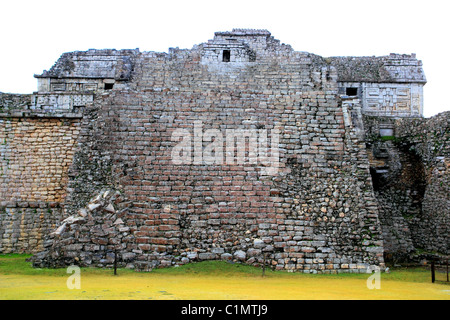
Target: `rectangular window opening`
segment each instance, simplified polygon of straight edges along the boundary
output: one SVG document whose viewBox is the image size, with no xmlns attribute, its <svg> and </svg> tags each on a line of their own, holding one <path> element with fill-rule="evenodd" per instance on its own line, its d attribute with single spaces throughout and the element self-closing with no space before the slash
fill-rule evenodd
<svg viewBox="0 0 450 320">
<path fill-rule="evenodd" d="M 229 50 L 223 50 L 223 57 L 222 61 L 225 62 L 230 62 L 231 55 L 231 51 Z"/>
<path fill-rule="evenodd" d="M 114 84 L 112 83 L 105 83 L 104 89 L 106 90 L 110 90 L 113 89 Z"/>
<path fill-rule="evenodd" d="M 357 96 L 358 92 L 358 88 L 348 87 L 346 89 L 346 95 L 349 96 Z"/>
</svg>

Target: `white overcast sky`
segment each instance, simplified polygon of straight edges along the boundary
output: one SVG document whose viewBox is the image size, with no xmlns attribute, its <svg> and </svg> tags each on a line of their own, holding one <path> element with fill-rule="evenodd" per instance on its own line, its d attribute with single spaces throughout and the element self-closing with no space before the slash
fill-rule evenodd
<svg viewBox="0 0 450 320">
<path fill-rule="evenodd" d="M 450 109 L 449 89 L 450 61 L 449 57 L 450 27 L 450 0 L 408 1 L 399 0 L 355 1 L 346 0 L 324 1 L 298 1 L 272 0 L 246 1 L 242 0 L 200 1 L 193 0 L 177 1 L 95 0 L 59 1 L 41 0 L 37 1 L 1 0 L 0 5 L 0 92 L 31 93 L 37 90 L 37 82 L 33 75 L 49 69 L 63 52 L 109 48 L 167 52 L 169 47 L 189 48 L 213 38 L 215 31 L 230 31 L 234 28 L 267 29 L 283 43 L 289 44 L 297 51 L 305 51 L 325 56 L 379 56 L 391 53 L 415 53 L 422 62 L 428 82 L 425 86 L 424 116 L 428 117 Z"/>
</svg>

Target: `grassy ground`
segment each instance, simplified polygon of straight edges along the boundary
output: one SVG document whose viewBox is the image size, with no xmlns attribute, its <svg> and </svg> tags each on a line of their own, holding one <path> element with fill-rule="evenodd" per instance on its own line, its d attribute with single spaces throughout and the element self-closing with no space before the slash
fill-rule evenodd
<svg viewBox="0 0 450 320">
<path fill-rule="evenodd" d="M 297 299 L 418 299 L 422 300 L 431 299 L 450 300 L 450 285 L 444 282 L 431 283 L 429 271 L 425 269 L 394 269 L 389 274 L 381 273 L 381 288 L 369 290 L 367 284 L 368 274 L 313 275 L 308 274 L 266 271 L 265 277 L 261 277 L 261 269 L 253 267 L 217 261 L 190 264 L 176 268 L 157 269 L 149 273 L 140 273 L 129 270 L 119 269 L 116 277 L 111 270 L 105 269 L 85 268 L 81 269 L 81 289 L 67 289 L 67 279 L 71 274 L 66 273 L 66 269 L 35 269 L 26 261 L 27 255 L 0 255 L 0 300 L 35 299 L 87 299 L 91 300 L 98 299 L 213 299 L 217 300 L 232 299 L 248 299 L 257 300 L 261 299 L 282 300 Z"/>
</svg>

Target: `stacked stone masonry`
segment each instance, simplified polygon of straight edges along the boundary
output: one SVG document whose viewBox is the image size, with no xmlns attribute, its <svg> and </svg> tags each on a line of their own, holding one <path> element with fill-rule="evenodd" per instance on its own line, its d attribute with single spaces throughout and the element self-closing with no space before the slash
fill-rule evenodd
<svg viewBox="0 0 450 320">
<path fill-rule="evenodd" d="M 427 257 L 425 253 L 436 253 L 447 254 L 450 242 L 449 233 L 450 192 L 449 185 L 450 151 L 449 147 L 450 135 L 450 112 L 445 112 L 429 119 L 418 118 L 398 119 L 366 116 L 364 120 L 365 124 L 371 170 L 380 211 L 380 218 L 383 230 L 384 248 L 386 254 L 396 260 L 409 260 Z"/>
<path fill-rule="evenodd" d="M 73 160 L 74 150 L 80 129 L 78 120 L 70 118 L 61 118 L 15 117 L 0 117 L 0 216 L 0 248 L 1 252 L 35 252 L 43 249 L 43 239 L 59 222 L 62 215 L 61 205 L 66 197 L 66 187 L 68 180 L 68 170 Z"/>
<path fill-rule="evenodd" d="M 356 96 L 361 98 L 362 110 L 365 115 L 381 116 L 406 117 L 417 117 L 423 115 L 423 87 L 426 83 L 426 79 L 422 67 L 422 62 L 416 59 L 415 54 L 409 55 L 390 54 L 389 56 L 377 57 L 334 57 L 327 59 L 337 69 L 339 81 L 339 93 L 343 95 Z"/>
<path fill-rule="evenodd" d="M 382 85 L 384 81 L 408 87 L 423 86 L 424 80 L 421 64 L 412 56 L 373 59 L 379 67 L 375 72 L 388 74 L 385 79 L 368 74 L 365 79 L 346 77 L 334 58 L 325 58 L 305 52 L 298 52 L 274 39 L 267 30 L 235 29 L 230 32 L 217 32 L 212 40 L 187 50 L 171 48 L 168 53 L 144 52 L 137 50 L 94 50 L 64 54 L 50 70 L 38 75 L 39 91 L 25 98 L 0 95 L 8 104 L 4 103 L 1 131 L 8 147 L 2 148 L 2 167 L 9 172 L 1 177 L 5 211 L 0 217 L 2 222 L 0 251 L 41 251 L 33 257 L 35 266 L 62 266 L 73 263 L 105 267 L 112 265 L 114 252 L 118 253 L 120 265 L 141 270 L 212 259 L 232 260 L 254 265 L 267 261 L 273 268 L 311 273 L 366 272 L 370 266 L 384 267 L 385 239 L 389 234 L 383 226 L 383 209 L 372 179 L 373 157 L 366 147 L 368 140 L 364 93 L 343 95 L 342 89 L 346 82 Z M 230 162 L 227 157 L 235 145 L 226 139 L 229 132 L 237 132 L 268 146 L 271 156 L 278 149 L 275 174 L 268 174 L 275 164 L 254 160 L 258 157 L 248 148 L 243 162 Z M 47 207 L 46 226 L 38 227 L 17 223 L 22 206 L 27 213 L 34 210 L 26 201 Z M 35 228 L 43 232 L 34 232 L 34 240 L 9 241 L 16 228 Z M 183 149 L 184 163 L 174 162 L 174 151 L 181 140 L 179 131 L 188 136 L 188 147 Z M 445 160 L 435 174 L 432 190 L 439 188 L 439 182 L 449 178 Z M 443 220 L 448 218 L 448 194 L 442 193 L 442 198 L 428 203 L 430 207 L 443 206 Z M 409 104 L 400 117 L 420 116 L 421 107 Z M 223 157 L 210 161 L 203 157 L 212 144 L 216 153 L 223 152 Z M 41 175 L 29 175 L 28 163 L 42 163 Z M 382 126 L 394 119 L 391 111 L 380 114 L 381 108 L 375 118 L 386 116 Z M 407 234 L 403 248 L 407 251 L 416 245 Z M 424 249 L 439 236 L 434 234 L 422 240 Z M 430 221 L 440 221 L 429 209 Z M 443 253 L 449 246 L 442 246 L 437 249 Z M 47 154 L 57 154 L 57 160 Z M 21 154 L 17 150 L 29 150 Z"/>
</svg>

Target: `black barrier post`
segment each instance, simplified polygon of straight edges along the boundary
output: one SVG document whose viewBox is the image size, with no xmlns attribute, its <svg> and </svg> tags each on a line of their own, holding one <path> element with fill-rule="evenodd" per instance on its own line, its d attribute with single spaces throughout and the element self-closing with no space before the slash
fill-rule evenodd
<svg viewBox="0 0 450 320">
<path fill-rule="evenodd" d="M 447 282 L 449 282 L 449 278 L 448 263 L 448 258 L 446 261 L 446 266 L 447 278 Z"/>
<path fill-rule="evenodd" d="M 432 283 L 436 282 L 435 281 L 435 267 L 434 260 L 432 260 L 431 263 L 431 273 Z"/>
<path fill-rule="evenodd" d="M 114 275 L 117 275 L 117 249 L 115 249 L 114 252 Z"/>
<path fill-rule="evenodd" d="M 262 277 L 266 276 L 265 275 L 266 259 L 266 253 L 264 253 L 263 258 L 262 274 Z"/>
</svg>

